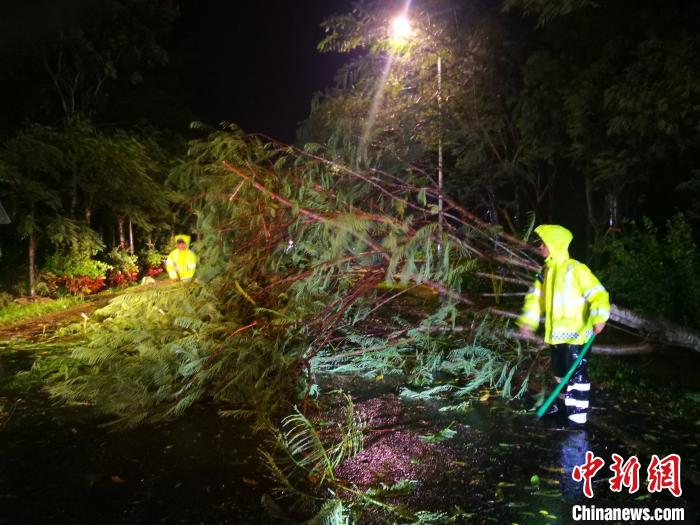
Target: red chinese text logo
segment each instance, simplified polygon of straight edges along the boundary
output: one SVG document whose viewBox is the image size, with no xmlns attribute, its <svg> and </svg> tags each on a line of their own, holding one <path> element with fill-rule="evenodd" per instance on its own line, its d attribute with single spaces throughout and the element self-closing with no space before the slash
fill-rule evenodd
<svg viewBox="0 0 700 525">
<path fill-rule="evenodd" d="M 648 492 L 658 492 L 667 489 L 677 498 L 682 494 L 680 478 L 681 457 L 677 454 L 670 454 L 660 460 L 657 455 L 653 455 L 647 470 Z M 613 463 L 609 467 L 613 474 L 609 481 L 610 490 L 614 492 L 621 492 L 624 487 L 632 495 L 639 490 L 640 484 L 639 478 L 640 462 L 636 456 L 632 456 L 626 461 L 619 454 L 612 454 Z M 605 460 L 594 455 L 592 451 L 586 451 L 585 464 L 575 466 L 572 472 L 573 480 L 579 482 L 583 481 L 583 494 L 589 498 L 593 497 L 592 481 L 596 474 L 605 464 Z"/>
<path fill-rule="evenodd" d="M 613 463 L 610 467 L 614 474 L 609 480 L 610 490 L 614 492 L 621 492 L 622 487 L 627 487 L 630 494 L 637 492 L 639 488 L 639 474 L 640 464 L 636 456 L 633 456 L 624 463 L 622 457 L 614 453 L 612 455 Z"/>
<path fill-rule="evenodd" d="M 654 454 L 647 470 L 648 478 L 648 488 L 649 492 L 660 492 L 664 489 L 668 489 L 674 496 L 679 497 L 682 493 L 680 482 L 680 471 L 681 459 L 678 454 L 670 454 L 661 460 Z"/>
<path fill-rule="evenodd" d="M 602 458 L 597 457 L 590 451 L 586 451 L 586 461 L 583 465 L 574 467 L 572 474 L 573 479 L 578 482 L 582 480 L 584 481 L 583 490 L 584 495 L 589 498 L 593 498 L 592 479 L 599 470 L 604 466 L 605 462 Z"/>
</svg>

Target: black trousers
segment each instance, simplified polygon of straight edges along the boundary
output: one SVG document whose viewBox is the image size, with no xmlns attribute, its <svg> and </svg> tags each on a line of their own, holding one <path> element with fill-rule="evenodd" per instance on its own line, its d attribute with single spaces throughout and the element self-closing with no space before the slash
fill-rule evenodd
<svg viewBox="0 0 700 525">
<path fill-rule="evenodd" d="M 557 401 L 559 407 L 565 411 L 568 420 L 575 424 L 582 424 L 586 423 L 590 399 L 590 383 L 586 367 L 588 359 L 588 352 L 571 377 L 566 386 L 562 390 Z M 551 346 L 551 361 L 555 382 L 559 383 L 578 358 L 583 347 L 583 345 L 559 344 Z"/>
</svg>

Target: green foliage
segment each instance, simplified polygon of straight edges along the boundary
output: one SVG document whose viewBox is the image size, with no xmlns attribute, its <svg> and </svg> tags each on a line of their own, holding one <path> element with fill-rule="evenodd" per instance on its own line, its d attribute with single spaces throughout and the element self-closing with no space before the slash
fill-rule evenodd
<svg viewBox="0 0 700 525">
<path fill-rule="evenodd" d="M 48 257 L 45 261 L 41 271 L 43 281 L 37 284 L 36 291 L 39 295 L 52 295 L 59 291 L 66 290 L 74 294 L 87 294 L 97 292 L 103 287 L 107 272 L 111 269 L 111 265 L 94 258 L 104 247 L 96 232 L 83 223 L 59 217 L 48 225 L 47 232 L 51 241 L 57 246 L 57 251 Z"/>
<path fill-rule="evenodd" d="M 538 26 L 543 26 L 555 19 L 562 16 L 569 15 L 585 8 L 597 7 L 598 2 L 591 0 L 506 0 L 504 4 L 504 10 L 508 11 L 517 9 L 528 15 L 535 15 L 538 19 Z"/>
<path fill-rule="evenodd" d="M 452 423 L 446 427 L 438 432 L 419 436 L 421 440 L 426 442 L 433 443 L 439 443 L 453 438 L 457 433 L 456 431 L 451 429 Z"/>
<path fill-rule="evenodd" d="M 73 252 L 85 253 L 89 256 L 94 256 L 104 248 L 104 244 L 98 234 L 86 223 L 61 216 L 57 216 L 54 220 L 47 225 L 47 234 L 53 245 L 65 250 Z"/>
<path fill-rule="evenodd" d="M 185 318 L 175 314 L 182 302 L 186 300 L 188 292 L 184 287 L 118 296 L 110 305 L 92 314 L 95 320 L 86 325 L 88 343 L 75 349 L 69 357 L 56 356 L 36 363 L 34 369 L 50 383 L 49 391 L 54 395 L 65 399 L 95 402 L 98 408 L 118 418 L 118 422 L 125 426 L 135 425 L 152 415 L 152 408 L 160 404 L 167 405 L 166 413 L 177 414 L 198 397 L 185 387 L 203 358 L 205 343 L 196 329 L 201 327 L 194 317 L 196 310 L 190 307 L 190 318 Z M 116 382 L 114 376 L 103 372 L 109 369 L 115 370 L 120 380 Z M 199 385 L 192 381 L 192 389 L 196 390 Z"/>
<path fill-rule="evenodd" d="M 9 305 L 14 302 L 14 296 L 12 296 L 12 294 L 5 292 L 0 292 L 0 310 L 3 309 Z"/>
<path fill-rule="evenodd" d="M 115 248 L 107 254 L 106 258 L 112 269 L 126 275 L 130 275 L 138 273 L 139 269 L 138 262 L 139 257 L 135 254 L 131 254 L 126 250 L 122 250 L 118 248 Z"/>
<path fill-rule="evenodd" d="M 314 515 L 305 523 L 346 525 L 358 523 L 363 511 L 369 508 L 381 511 L 395 523 L 433 523 L 437 516 L 423 511 L 413 512 L 391 502 L 396 496 L 412 491 L 419 484 L 411 480 L 403 480 L 393 485 L 382 484 L 360 488 L 350 481 L 337 477 L 335 470 L 345 459 L 351 458 L 362 451 L 366 423 L 359 417 L 349 396 L 343 394 L 345 405 L 343 422 L 326 429 L 320 422 L 312 420 L 297 410 L 283 420 L 279 428 L 271 427 L 271 441 L 260 452 L 270 477 L 275 484 L 274 494 L 289 499 L 296 507 Z"/>
<path fill-rule="evenodd" d="M 45 238 L 58 247 L 62 257 L 69 255 L 73 260 L 89 250 L 93 256 L 94 247 L 102 247 L 104 241 L 95 231 L 113 232 L 118 222 L 123 226 L 130 220 L 138 242 L 140 234 L 158 234 L 170 229 L 175 213 L 170 206 L 180 200 L 180 194 L 165 185 L 166 174 L 173 162 L 172 157 L 158 144 L 157 135 L 136 130 L 101 130 L 85 119 L 74 118 L 53 126 L 32 125 L 16 133 L 3 143 L 0 150 L 0 199 L 5 203 L 12 221 L 9 234 L 23 239 L 32 237 L 40 247 Z M 55 266 L 57 261 L 48 261 Z"/>
<path fill-rule="evenodd" d="M 351 165 L 369 166 L 390 172 L 412 182 L 437 173 L 437 144 L 443 143 L 446 193 L 515 233 L 525 228 L 528 210 L 534 212 L 541 222 L 565 219 L 577 227 L 587 223 L 593 238 L 601 237 L 610 222 L 649 214 L 657 220 L 667 219 L 666 201 L 689 211 L 688 218 L 696 221 L 699 185 L 697 162 L 700 79 L 697 49 L 699 41 L 691 21 L 698 17 L 698 5 L 686 1 L 671 9 L 633 1 L 607 3 L 584 0 L 508 0 L 502 10 L 491 1 L 457 2 L 439 0 L 416 0 L 409 9 L 414 34 L 401 45 L 392 44 L 387 23 L 395 14 L 391 3 L 365 2 L 325 21 L 326 36 L 318 46 L 323 51 L 351 53 L 347 66 L 339 71 L 335 88 L 316 97 L 309 118 L 300 128 L 299 139 Z M 663 199 L 644 199 L 645 193 L 657 193 L 657 179 L 663 179 L 667 192 Z M 442 63 L 441 91 L 437 90 L 437 57 Z M 522 15 L 537 19 L 531 24 L 521 22 Z"/>
<path fill-rule="evenodd" d="M 13 32 L 11 52 L 5 54 L 0 78 L 4 84 L 11 82 L 22 88 L 13 90 L 16 108 L 8 108 L 9 116 L 20 122 L 28 117 L 43 121 L 54 121 L 63 117 L 78 115 L 99 115 L 102 119 L 119 114 L 122 120 L 137 120 L 150 110 L 149 104 L 163 103 L 162 83 L 164 79 L 162 69 L 169 61 L 165 44 L 178 12 L 175 2 L 165 1 L 154 4 L 137 0 L 111 0 L 92 5 L 90 10 L 79 4 L 49 4 L 43 7 L 43 19 L 37 19 L 33 10 L 24 6 L 12 11 L 16 27 L 35 26 L 41 37 L 20 31 Z"/>
<path fill-rule="evenodd" d="M 407 168 L 407 163 L 422 163 L 436 150 L 438 110 L 435 92 L 437 58 L 446 45 L 440 37 L 423 39 L 416 38 L 399 45 L 392 41 L 386 23 L 395 14 L 392 5 L 378 2 L 358 3 L 350 13 L 334 16 L 324 21 L 326 36 L 318 47 L 323 52 L 354 53 L 349 63 L 337 73 L 336 89 L 315 97 L 310 117 L 300 128 L 299 135 L 303 143 L 317 143 L 318 147 L 326 149 L 349 165 L 380 168 L 408 177 L 420 178 L 422 174 Z M 417 31 L 424 35 L 438 35 L 423 12 L 412 16 Z M 449 50 L 442 58 L 452 64 Z M 445 91 L 454 83 L 446 78 Z"/>
<path fill-rule="evenodd" d="M 110 0 L 87 6 L 80 3 L 43 5 L 41 18 L 27 3 L 9 11 L 6 23 L 18 28 L 32 26 L 36 31 L 5 31 L 7 37 L 0 59 L 0 83 L 9 90 L 0 128 L 0 197 L 13 222 L 3 228 L 0 250 L 5 252 L 4 268 L 8 281 L 18 279 L 18 269 L 26 269 L 27 244 L 18 242 L 30 238 L 37 248 L 35 267 L 50 253 L 47 230 L 57 219 L 84 220 L 100 233 L 103 242 L 114 245 L 116 220 L 133 222 L 135 243 L 139 246 L 146 235 L 155 239 L 184 219 L 183 210 L 169 207 L 181 197 L 163 183 L 176 151 L 184 151 L 184 139 L 162 128 L 157 131 L 152 126 L 164 125 L 183 130 L 191 117 L 186 109 L 177 106 L 181 98 L 173 91 L 171 63 L 166 50 L 179 9 L 172 0 L 154 3 L 137 0 Z M 18 283 L 15 288 L 27 290 L 25 283 Z"/>
<path fill-rule="evenodd" d="M 36 232 L 51 219 L 55 218 L 57 212 L 61 207 L 60 191 L 56 188 L 60 183 L 59 167 L 63 162 L 61 147 L 58 143 L 60 135 L 51 128 L 34 125 L 16 134 L 3 144 L 0 150 L 0 178 L 3 182 L 0 196 L 7 207 L 7 211 L 20 236 L 24 238 Z"/>
<path fill-rule="evenodd" d="M 89 253 L 70 250 L 67 253 L 57 252 L 48 257 L 43 267 L 42 272 L 60 277 L 73 277 L 86 276 L 92 278 L 105 277 L 106 273 L 112 267 L 108 264 L 94 259 L 90 257 Z"/>
<path fill-rule="evenodd" d="M 467 241 L 436 227 L 432 207 L 419 204 L 414 195 L 424 191 L 418 187 L 394 196 L 377 183 L 367 184 L 367 176 L 241 135 L 235 127 L 191 144 L 190 159 L 177 176 L 195 180 L 203 197 L 198 211 L 202 250 L 197 283 L 137 296 L 125 296 L 101 312 L 89 333 L 89 341 L 69 358 L 42 367 L 54 396 L 91 401 L 126 424 L 173 417 L 200 399 L 215 398 L 232 404 L 226 415 L 255 418 L 259 425 L 290 410 L 299 395 L 306 397 L 314 368 L 356 367 L 370 373 L 403 373 L 414 385 L 429 385 L 441 365 L 469 378 L 466 389 L 492 385 L 507 391 L 520 358 L 518 351 L 494 339 L 488 342 L 508 350 L 500 353 L 479 346 L 479 358 L 470 354 L 475 348 L 450 330 L 457 323 L 471 324 L 475 317 L 459 308 L 457 299 L 445 299 L 438 308 L 427 304 L 407 315 L 394 292 L 381 289 L 381 282 L 407 287 L 421 285 L 458 297 L 466 278 L 477 266 L 470 260 Z M 492 246 L 491 233 L 483 232 L 484 242 Z M 397 201 L 412 204 L 397 210 Z M 472 366 L 459 365 L 467 357 Z"/>
<path fill-rule="evenodd" d="M 149 249 L 142 254 L 140 258 L 143 262 L 147 268 L 157 268 L 162 266 L 167 256 L 157 250 L 153 249 Z"/>
<path fill-rule="evenodd" d="M 400 45 L 392 41 L 386 22 L 395 15 L 394 5 L 378 2 L 362 3 L 350 13 L 329 18 L 325 23 L 327 36 L 318 47 L 324 51 L 354 52 L 349 65 L 339 72 L 336 89 L 318 97 L 312 107 L 311 115 L 300 131 L 301 140 L 317 142 L 347 162 L 385 170 L 410 181 L 424 181 L 437 173 L 438 143 L 443 144 L 446 192 L 464 203 L 487 209 L 491 221 L 497 222 L 505 209 L 520 220 L 522 200 L 536 205 L 543 186 L 548 185 L 550 169 L 534 165 L 542 160 L 542 147 L 533 143 L 540 132 L 526 136 L 522 129 L 532 121 L 521 117 L 518 102 L 526 44 L 521 41 L 521 32 L 508 24 L 505 18 L 484 2 L 455 4 L 446 0 L 412 2 L 409 14 L 413 29 L 412 37 Z M 534 169 L 543 174 L 535 179 Z M 438 60 L 442 73 L 438 75 Z"/>
<path fill-rule="evenodd" d="M 620 236 L 611 236 L 602 240 L 595 248 L 603 261 L 600 275 L 615 301 L 642 312 L 666 317 L 684 324 L 700 327 L 700 258 L 689 224 L 680 213 L 667 222 L 664 235 L 660 234 L 649 219 L 644 219 L 642 228 L 630 223 L 628 231 Z"/>
<path fill-rule="evenodd" d="M 42 269 L 42 273 L 49 274 L 59 277 L 75 277 L 86 276 L 93 279 L 106 276 L 106 272 L 112 268 L 110 264 L 93 259 L 103 247 L 95 232 L 86 227 L 74 229 L 75 223 L 64 219 L 60 225 L 70 225 L 70 228 L 54 228 L 51 238 L 58 246 L 58 250 L 47 258 Z"/>
<path fill-rule="evenodd" d="M 355 412 L 351 399 L 346 395 L 345 424 L 338 426 L 339 435 L 332 440 L 323 437 L 321 430 L 310 420 L 296 408 L 292 414 L 283 419 L 279 429 L 272 428 L 274 449 L 260 450 L 269 472 L 278 485 L 278 491 L 288 495 L 291 490 L 295 496 L 311 501 L 318 498 L 318 489 L 328 485 L 332 490 L 337 491 L 339 481 L 336 477 L 335 470 L 345 458 L 351 458 L 363 450 L 363 444 L 365 423 Z M 309 485 L 308 492 L 300 492 L 300 487 Z M 274 456 L 276 449 L 279 453 L 278 457 Z"/>
</svg>

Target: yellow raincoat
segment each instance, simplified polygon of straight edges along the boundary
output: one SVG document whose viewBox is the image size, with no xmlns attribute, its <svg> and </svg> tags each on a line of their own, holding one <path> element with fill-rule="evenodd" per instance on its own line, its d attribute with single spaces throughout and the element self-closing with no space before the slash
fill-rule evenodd
<svg viewBox="0 0 700 525">
<path fill-rule="evenodd" d="M 523 310 L 517 322 L 518 326 L 524 326 L 537 330 L 543 315 L 545 324 L 545 342 L 549 344 L 584 344 L 593 334 L 593 326 L 607 321 L 610 315 L 609 295 L 600 282 L 586 265 L 569 257 L 568 247 L 573 237 L 570 231 L 558 225 L 540 225 L 535 230 L 548 249 L 549 255 L 545 261 L 544 277 L 536 280 L 525 298 Z"/>
<path fill-rule="evenodd" d="M 166 261 L 166 268 L 170 278 L 174 280 L 179 280 L 188 281 L 192 279 L 195 273 L 197 262 L 197 256 L 189 249 L 190 241 L 190 237 L 186 235 L 176 235 L 175 240 L 176 244 L 180 240 L 184 240 L 186 247 L 185 251 L 176 248 L 170 253 Z"/>
</svg>

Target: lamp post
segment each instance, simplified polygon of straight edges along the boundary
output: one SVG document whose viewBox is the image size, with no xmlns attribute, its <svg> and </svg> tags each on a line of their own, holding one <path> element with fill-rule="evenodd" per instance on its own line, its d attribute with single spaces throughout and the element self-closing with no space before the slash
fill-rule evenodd
<svg viewBox="0 0 700 525">
<path fill-rule="evenodd" d="M 439 192 L 438 197 L 438 219 L 440 230 L 442 232 L 443 220 L 443 151 L 442 128 L 442 66 L 441 57 L 438 53 L 437 60 L 437 91 L 438 113 L 438 188 Z M 392 19 L 391 24 L 392 35 L 394 40 L 400 43 L 405 41 L 412 36 L 413 32 L 410 21 L 406 14 L 403 13 Z M 438 252 L 440 249 L 440 245 L 438 245 Z"/>
<path fill-rule="evenodd" d="M 438 200 L 438 216 L 440 231 L 442 233 L 443 221 L 443 153 L 442 130 L 442 67 L 440 54 L 437 58 L 437 89 L 438 111 L 438 187 L 439 191 Z M 438 252 L 440 249 L 440 244 L 438 244 Z"/>
</svg>

